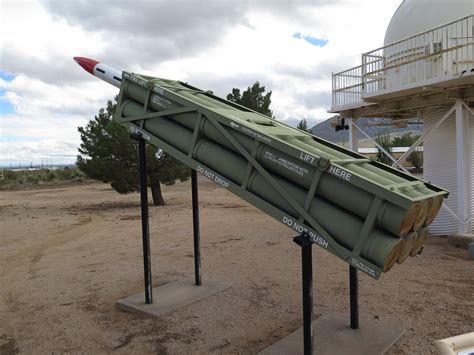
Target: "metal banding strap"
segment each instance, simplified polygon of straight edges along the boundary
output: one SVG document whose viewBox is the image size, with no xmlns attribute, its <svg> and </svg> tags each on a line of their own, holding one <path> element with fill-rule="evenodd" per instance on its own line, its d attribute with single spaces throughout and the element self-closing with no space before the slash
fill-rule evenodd
<svg viewBox="0 0 474 355">
<path fill-rule="evenodd" d="M 188 156 L 192 158 L 194 158 L 196 153 L 196 151 L 195 153 L 197 139 L 200 137 L 201 123 L 202 119 L 203 121 L 203 116 L 201 112 L 198 112 L 198 115 L 196 120 L 194 129 L 190 148 L 188 152 Z"/>
<path fill-rule="evenodd" d="M 373 228 L 376 220 L 377 214 L 379 210 L 382 205 L 383 200 L 378 196 L 374 198 L 374 199 L 366 219 L 361 230 L 356 243 L 351 254 L 351 257 L 356 256 L 360 256 L 361 251 L 363 247 L 368 240 L 369 234 Z"/>
<path fill-rule="evenodd" d="M 251 173 L 253 169 L 253 166 L 251 162 L 249 160 L 247 164 L 246 170 L 243 181 L 241 186 L 242 186 L 243 189 L 246 189 L 248 181 L 249 181 Z M 254 159 L 256 159 L 257 152 L 259 147 L 260 147 L 260 141 L 256 140 L 254 140 L 252 147 L 251 154 Z"/>
<path fill-rule="evenodd" d="M 326 171 L 329 167 L 331 163 L 329 159 L 323 158 L 319 158 L 318 163 L 318 167 L 315 171 L 314 176 L 307 194 L 305 202 L 303 207 L 306 212 L 309 208 L 313 199 L 319 183 L 321 177 L 324 171 Z M 300 216 L 299 221 L 302 224 L 305 220 L 303 216 Z"/>
<path fill-rule="evenodd" d="M 146 99 L 144 101 L 143 110 L 143 114 L 146 114 L 147 112 L 148 107 L 149 103 L 152 93 L 153 88 L 150 88 L 147 93 Z M 140 128 L 143 129 L 144 124 L 145 120 L 146 119 L 142 119 L 140 122 Z"/>
</svg>

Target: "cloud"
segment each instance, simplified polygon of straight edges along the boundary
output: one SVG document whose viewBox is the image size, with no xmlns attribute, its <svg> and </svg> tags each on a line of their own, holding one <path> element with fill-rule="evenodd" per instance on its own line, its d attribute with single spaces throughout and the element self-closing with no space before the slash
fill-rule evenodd
<svg viewBox="0 0 474 355">
<path fill-rule="evenodd" d="M 77 142 L 74 142 L 62 140 L 49 140 L 48 139 L 37 141 L 31 140 L 24 142 L 6 142 L 0 141 L 0 166 L 8 166 L 10 163 L 12 167 L 18 167 L 21 163 L 23 166 L 31 164 L 36 165 L 43 161 L 47 164 L 66 164 L 75 161 L 77 154 Z"/>
<path fill-rule="evenodd" d="M 176 58 L 188 57 L 217 43 L 228 30 L 237 25 L 247 25 L 245 17 L 245 6 L 229 6 L 229 2 L 221 1 L 206 1 L 205 6 L 202 2 L 181 0 L 175 1 L 150 1 L 146 0 L 130 1 L 67 1 L 45 0 L 41 2 L 49 13 L 73 26 L 78 27 L 88 33 L 100 34 L 104 48 L 102 52 L 109 57 L 116 58 L 116 64 L 122 67 L 129 65 L 129 61 L 139 62 L 142 67 L 147 67 L 155 63 Z"/>
</svg>

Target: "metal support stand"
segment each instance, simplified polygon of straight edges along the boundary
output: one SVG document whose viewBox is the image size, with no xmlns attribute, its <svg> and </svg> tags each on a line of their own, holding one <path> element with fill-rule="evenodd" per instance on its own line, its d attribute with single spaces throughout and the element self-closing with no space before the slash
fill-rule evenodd
<svg viewBox="0 0 474 355">
<path fill-rule="evenodd" d="M 198 190 L 198 179 L 196 170 L 191 170 L 192 201 L 193 219 L 194 250 L 195 276 L 195 285 L 198 286 L 202 285 L 201 266 L 200 241 L 199 211 Z"/>
<path fill-rule="evenodd" d="M 350 325 L 352 329 L 359 329 L 359 320 L 358 297 L 358 278 L 357 269 L 351 265 L 349 266 L 350 286 Z"/>
<path fill-rule="evenodd" d="M 313 286 L 312 263 L 312 243 L 306 235 L 303 234 L 294 238 L 293 241 L 301 247 L 302 265 L 302 280 L 303 302 L 303 323 L 304 345 L 304 355 L 312 355 L 314 351 L 314 331 L 312 322 L 313 314 Z"/>
<path fill-rule="evenodd" d="M 304 345 L 304 355 L 312 355 L 314 351 L 314 331 L 312 319 L 313 317 L 313 281 L 312 258 L 312 243 L 308 237 L 303 233 L 292 240 L 301 247 L 302 265 L 302 282 L 303 304 L 303 323 Z M 357 270 L 354 266 L 349 266 L 350 288 L 350 325 L 352 329 L 359 329 L 358 295 L 358 277 Z"/>
<path fill-rule="evenodd" d="M 145 297 L 145 301 L 147 305 L 153 303 L 152 290 L 151 260 L 150 246 L 149 225 L 148 200 L 147 189 L 147 176 L 145 140 L 139 136 L 134 136 L 131 138 L 138 139 L 139 153 L 140 186 L 141 207 L 142 227 L 143 257 L 144 267 Z"/>
</svg>

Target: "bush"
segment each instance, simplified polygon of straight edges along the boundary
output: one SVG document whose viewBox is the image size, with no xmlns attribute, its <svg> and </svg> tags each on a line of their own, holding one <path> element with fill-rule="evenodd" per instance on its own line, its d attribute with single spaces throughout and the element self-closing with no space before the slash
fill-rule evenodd
<svg viewBox="0 0 474 355">
<path fill-rule="evenodd" d="M 391 141 L 390 134 L 387 133 L 376 137 L 375 140 L 380 146 L 390 154 L 392 154 L 392 145 Z M 377 157 L 379 161 L 387 165 L 392 165 L 392 162 L 390 158 L 381 150 L 377 147 L 378 151 Z"/>
<path fill-rule="evenodd" d="M 411 163 L 415 168 L 419 169 L 423 168 L 423 153 L 419 151 L 414 151 L 409 155 L 409 159 Z"/>
<path fill-rule="evenodd" d="M 4 189 L 13 188 L 19 186 L 31 186 L 41 184 L 49 184 L 69 182 L 81 182 L 84 178 L 84 174 L 76 168 L 75 168 L 54 169 L 56 170 L 49 169 L 27 170 L 13 170 L 7 169 L 3 170 L 3 178 L 0 182 L 0 189 Z"/>
</svg>

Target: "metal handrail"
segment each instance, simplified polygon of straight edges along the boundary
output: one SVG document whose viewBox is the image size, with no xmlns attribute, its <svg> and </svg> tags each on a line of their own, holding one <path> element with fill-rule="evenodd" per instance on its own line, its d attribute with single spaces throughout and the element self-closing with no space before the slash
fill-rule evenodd
<svg viewBox="0 0 474 355">
<path fill-rule="evenodd" d="M 362 64 L 358 66 L 336 73 L 332 75 L 332 108 L 362 102 L 365 94 L 375 94 L 381 90 L 390 89 L 394 90 L 418 82 L 440 78 L 447 74 L 455 75 L 468 69 L 468 65 L 474 62 L 474 13 L 462 18 L 433 28 L 390 44 L 362 54 Z"/>
</svg>

